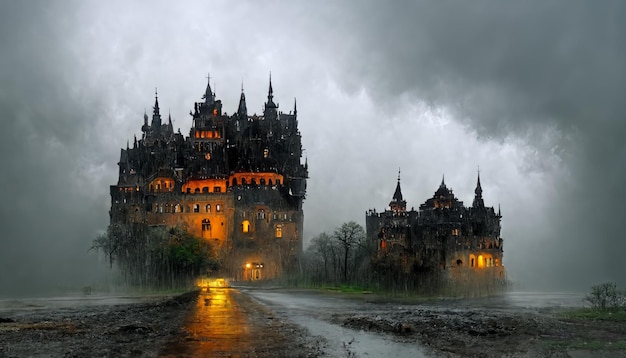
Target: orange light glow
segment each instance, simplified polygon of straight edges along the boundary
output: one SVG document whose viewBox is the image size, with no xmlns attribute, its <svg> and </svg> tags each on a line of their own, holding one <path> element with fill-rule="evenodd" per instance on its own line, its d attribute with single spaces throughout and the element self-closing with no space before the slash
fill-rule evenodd
<svg viewBox="0 0 626 358">
<path fill-rule="evenodd" d="M 248 269 L 251 268 L 251 264 L 250 263 L 246 263 L 245 267 Z"/>
</svg>

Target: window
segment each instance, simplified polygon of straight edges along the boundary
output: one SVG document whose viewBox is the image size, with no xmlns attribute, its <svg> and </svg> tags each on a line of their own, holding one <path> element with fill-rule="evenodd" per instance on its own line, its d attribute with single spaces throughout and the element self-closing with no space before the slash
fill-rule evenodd
<svg viewBox="0 0 626 358">
<path fill-rule="evenodd" d="M 244 233 L 248 233 L 249 231 L 250 226 L 250 222 L 248 220 L 244 220 L 242 223 L 242 232 Z"/>
<path fill-rule="evenodd" d="M 217 193 L 221 192 L 221 187 L 219 186 L 215 186 L 214 188 L 214 192 Z"/>
<path fill-rule="evenodd" d="M 268 158 L 269 156 L 269 151 L 266 147 L 266 149 L 264 149 L 263 156 L 264 158 Z"/>
<path fill-rule="evenodd" d="M 211 206 L 210 204 L 206 204 L 205 208 L 205 212 L 210 213 L 211 211 Z"/>
<path fill-rule="evenodd" d="M 174 211 L 175 213 L 179 213 L 181 212 L 181 208 L 180 204 L 176 204 L 175 209 L 174 207 Z"/>
<path fill-rule="evenodd" d="M 202 231 L 209 231 L 211 230 L 211 226 L 210 221 L 209 219 L 203 219 L 202 222 Z"/>
<path fill-rule="evenodd" d="M 195 213 L 199 213 L 200 208 L 199 204 L 194 204 L 193 207 L 193 212 Z"/>
<path fill-rule="evenodd" d="M 282 224 L 278 224 L 280 225 L 276 225 L 275 232 L 276 239 L 277 238 L 282 238 Z"/>
<path fill-rule="evenodd" d="M 159 213 L 163 213 L 163 204 L 160 204 L 159 207 Z"/>
<path fill-rule="evenodd" d="M 220 212 L 221 210 L 221 204 L 216 204 L 216 212 Z"/>
<path fill-rule="evenodd" d="M 452 230 L 452 234 L 453 236 L 457 236 L 459 235 L 459 231 L 458 228 L 456 228 Z"/>
<path fill-rule="evenodd" d="M 262 209 L 257 212 L 257 219 L 265 219 L 265 213 L 263 209 Z"/>
</svg>

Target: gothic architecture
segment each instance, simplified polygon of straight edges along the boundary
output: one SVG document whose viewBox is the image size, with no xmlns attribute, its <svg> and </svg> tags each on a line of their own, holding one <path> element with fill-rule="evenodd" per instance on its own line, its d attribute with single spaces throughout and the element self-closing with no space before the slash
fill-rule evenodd
<svg viewBox="0 0 626 358">
<path fill-rule="evenodd" d="M 368 240 L 377 246 L 377 254 L 373 264 L 387 263 L 392 265 L 397 272 L 402 272 L 408 275 L 427 272 L 444 273 L 446 277 L 458 281 L 471 281 L 478 278 L 476 282 L 505 279 L 505 273 L 502 260 L 503 254 L 503 240 L 500 236 L 500 208 L 496 214 L 493 207 L 486 207 L 482 197 L 482 190 L 479 174 L 477 181 L 474 200 L 471 206 L 467 207 L 455 197 L 451 189 L 447 187 L 443 179 L 432 197 L 419 206 L 419 210 L 406 211 L 406 202 L 403 198 L 400 183 L 400 175 L 388 210 L 380 213 L 370 209 L 366 214 L 366 227 Z"/>
<path fill-rule="evenodd" d="M 111 201 L 110 219 L 112 224 L 138 222 L 150 225 L 181 226 L 194 235 L 211 241 L 223 262 L 224 275 L 238 280 L 256 280 L 276 277 L 285 271 L 302 250 L 303 215 L 302 204 L 305 196 L 308 173 L 307 164 L 301 164 L 302 150 L 295 99 L 293 109 L 284 114 L 274 100 L 271 76 L 268 94 L 262 115 L 249 115 L 243 87 L 238 107 L 232 116 L 222 111 L 222 101 L 217 98 L 208 83 L 201 102 L 195 102 L 190 113 L 192 122 L 189 137 L 174 131 L 170 115 L 164 123 L 156 96 L 151 118 L 144 114 L 141 139 L 134 138 L 133 145 L 121 150 L 118 183 L 110 187 Z"/>
</svg>

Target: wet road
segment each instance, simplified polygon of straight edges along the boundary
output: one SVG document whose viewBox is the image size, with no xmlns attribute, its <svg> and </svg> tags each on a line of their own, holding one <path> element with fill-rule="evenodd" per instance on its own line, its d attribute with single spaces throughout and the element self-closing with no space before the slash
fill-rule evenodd
<svg viewBox="0 0 626 358">
<path fill-rule="evenodd" d="M 179 357 L 183 356 L 198 357 L 202 356 L 223 357 L 240 356 L 250 351 L 250 328 L 246 320 L 246 312 L 236 300 L 236 296 L 242 294 L 234 289 L 216 288 L 201 293 L 193 310 L 186 322 L 184 329 L 186 336 L 183 341 L 179 341 L 168 345 L 163 351 L 161 357 Z"/>
</svg>

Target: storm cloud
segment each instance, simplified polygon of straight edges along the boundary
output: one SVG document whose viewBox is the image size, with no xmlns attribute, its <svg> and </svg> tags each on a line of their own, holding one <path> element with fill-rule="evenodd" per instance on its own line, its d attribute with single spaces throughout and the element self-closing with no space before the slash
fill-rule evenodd
<svg viewBox="0 0 626 358">
<path fill-rule="evenodd" d="M 392 197 L 398 170 L 401 166 L 403 193 L 409 205 L 417 207 L 433 194 L 443 174 L 459 198 L 470 204 L 479 165 L 486 205 L 502 207 L 506 265 L 512 279 L 522 287 L 584 288 L 609 279 L 624 287 L 626 240 L 621 240 L 626 162 L 624 99 L 626 90 L 624 5 L 619 1 L 597 3 L 569 1 L 503 3 L 498 1 L 462 2 L 455 1 L 341 2 L 190 2 L 181 5 L 165 2 L 4 2 L 0 3 L 0 99 L 2 164 L 0 217 L 3 228 L 0 256 L 0 294 L 20 292 L 33 286 L 49 288 L 87 284 L 103 279 L 107 268 L 95 254 L 87 252 L 94 237 L 108 225 L 108 186 L 116 181 L 119 150 L 139 134 L 144 110 L 150 111 L 157 86 L 162 113 L 169 110 L 178 129 L 187 134 L 191 123 L 187 113 L 202 95 L 210 71 L 213 87 L 228 113 L 235 111 L 242 81 L 251 112 L 261 113 L 270 70 L 280 110 L 290 111 L 297 96 L 299 121 L 311 175 L 305 209 L 305 241 L 350 219 L 364 224 L 364 212 L 372 207 L 382 211 Z"/>
</svg>

